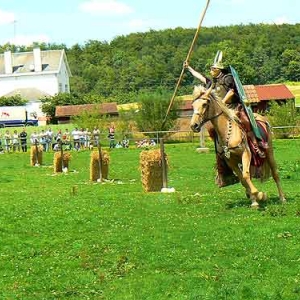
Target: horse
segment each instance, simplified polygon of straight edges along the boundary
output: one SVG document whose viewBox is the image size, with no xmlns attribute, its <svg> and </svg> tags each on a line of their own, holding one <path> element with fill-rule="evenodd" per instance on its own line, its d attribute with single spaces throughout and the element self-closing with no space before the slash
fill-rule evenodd
<svg viewBox="0 0 300 300">
<path fill-rule="evenodd" d="M 195 92 L 196 87 L 194 88 L 193 114 L 190 123 L 191 131 L 199 132 L 204 124 L 210 121 L 214 129 L 215 135 L 215 148 L 216 152 L 237 177 L 245 189 L 247 198 L 251 198 L 251 207 L 256 208 L 260 207 L 258 201 L 263 201 L 267 199 L 267 194 L 258 190 L 254 185 L 252 181 L 253 172 L 258 170 L 251 167 L 251 160 L 253 161 L 253 154 L 250 149 L 246 134 L 234 112 L 230 109 L 218 99 L 212 90 L 199 90 Z M 257 117 L 266 131 L 268 138 L 268 147 L 265 151 L 265 157 L 263 160 L 261 168 L 261 179 L 269 178 L 271 172 L 273 178 L 276 184 L 281 203 L 287 202 L 282 189 L 273 151 L 271 131 L 266 118 L 262 116 Z"/>
</svg>

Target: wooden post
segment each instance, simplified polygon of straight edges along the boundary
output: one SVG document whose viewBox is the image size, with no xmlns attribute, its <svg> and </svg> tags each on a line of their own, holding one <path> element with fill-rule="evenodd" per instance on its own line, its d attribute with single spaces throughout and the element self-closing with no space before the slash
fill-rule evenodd
<svg viewBox="0 0 300 300">
<path fill-rule="evenodd" d="M 103 178 L 102 173 L 102 155 L 100 142 L 99 140 L 98 145 L 99 161 L 98 160 L 99 166 L 99 180 L 101 183 L 103 179 L 102 176 Z"/>
<path fill-rule="evenodd" d="M 164 148 L 163 138 L 160 138 L 160 151 L 161 155 L 162 171 L 163 187 L 163 188 L 167 188 L 167 173 L 166 164 Z"/>
<path fill-rule="evenodd" d="M 204 127 L 202 127 L 200 133 L 200 147 L 203 148 L 205 147 L 205 140 L 204 131 Z"/>
<path fill-rule="evenodd" d="M 35 145 L 36 155 L 35 154 L 36 163 L 34 164 L 39 164 L 38 155 L 38 145 L 37 147 L 38 143 L 36 139 L 35 141 Z"/>
<path fill-rule="evenodd" d="M 64 166 L 63 157 L 63 153 L 62 140 L 59 141 L 60 146 L 61 158 L 61 170 L 63 173 Z"/>
</svg>

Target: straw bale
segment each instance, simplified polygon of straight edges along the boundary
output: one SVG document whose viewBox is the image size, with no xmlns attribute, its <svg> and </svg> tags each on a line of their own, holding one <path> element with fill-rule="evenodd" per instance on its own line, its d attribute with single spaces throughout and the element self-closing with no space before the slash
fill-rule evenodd
<svg viewBox="0 0 300 300">
<path fill-rule="evenodd" d="M 54 171 L 55 173 L 62 172 L 62 163 L 61 152 L 55 152 L 54 155 Z M 69 168 L 69 163 L 71 159 L 71 154 L 67 152 L 65 153 L 63 153 L 63 164 L 64 168 Z"/>
<path fill-rule="evenodd" d="M 91 151 L 90 170 L 90 180 L 92 181 L 96 181 L 100 178 L 99 165 L 99 151 L 93 151 L 92 153 Z M 110 159 L 109 154 L 107 151 L 103 150 L 101 150 L 102 164 L 102 169 L 101 167 L 102 174 L 102 178 L 107 180 L 108 176 L 109 165 Z"/>
<path fill-rule="evenodd" d="M 40 145 L 37 146 L 33 145 L 30 149 L 30 164 L 31 166 L 35 166 L 37 164 L 41 165 L 43 160 L 43 147 Z"/>
<path fill-rule="evenodd" d="M 161 154 L 159 149 L 154 150 L 146 150 L 141 152 L 140 156 L 140 160 L 141 178 L 143 187 L 146 192 L 160 191 L 163 186 L 163 171 L 162 167 Z M 168 169 L 168 159 L 165 153 L 166 167 Z"/>
</svg>

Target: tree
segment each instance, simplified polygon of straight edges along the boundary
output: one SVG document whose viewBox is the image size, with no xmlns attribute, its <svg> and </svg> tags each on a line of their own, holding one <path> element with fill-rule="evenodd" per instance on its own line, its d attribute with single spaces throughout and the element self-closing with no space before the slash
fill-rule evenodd
<svg viewBox="0 0 300 300">
<path fill-rule="evenodd" d="M 101 132 L 105 132 L 108 125 L 110 121 L 110 117 L 104 114 L 99 114 L 99 109 L 95 109 L 94 111 L 82 111 L 79 115 L 72 117 L 72 122 L 76 124 L 79 128 L 85 128 L 92 129 L 95 127 L 99 128 Z"/>
<path fill-rule="evenodd" d="M 295 105 L 293 100 L 290 100 L 285 103 L 278 103 L 274 101 L 271 102 L 270 106 L 270 110 L 268 114 L 268 117 L 270 122 L 272 126 L 295 126 L 296 124 L 296 118 Z M 291 128 L 284 128 L 279 131 L 276 131 L 276 137 L 286 138 L 287 137 L 291 134 Z"/>
<path fill-rule="evenodd" d="M 28 100 L 22 99 L 20 95 L 14 95 L 16 96 L 4 97 L 0 97 L 0 106 L 22 106 L 26 104 Z"/>
<path fill-rule="evenodd" d="M 73 94 L 65 93 L 61 93 L 54 96 L 49 96 L 42 99 L 41 98 L 42 104 L 42 110 L 47 116 L 51 118 L 51 122 L 55 122 L 56 118 L 55 119 L 55 114 L 56 106 L 66 105 L 70 105 L 81 104 L 79 96 Z"/>
<path fill-rule="evenodd" d="M 89 94 L 81 95 L 73 93 L 72 94 L 66 93 L 60 93 L 54 96 L 45 97 L 41 100 L 43 104 L 42 105 L 42 110 L 47 116 L 51 118 L 51 122 L 55 122 L 56 121 L 55 114 L 56 106 L 73 105 L 89 104 L 96 103 L 102 103 L 104 100 L 104 98 L 98 95 L 94 94 Z"/>
<path fill-rule="evenodd" d="M 179 100 L 174 101 L 172 109 L 169 114 L 167 120 L 163 127 L 163 123 L 166 113 L 171 97 L 170 93 L 166 92 L 162 90 L 152 93 L 139 93 L 138 99 L 139 109 L 136 111 L 135 118 L 136 123 L 139 130 L 145 132 L 162 131 L 166 131 L 175 127 L 176 121 L 179 116 L 178 109 L 180 104 Z M 152 136 L 151 133 L 147 135 Z"/>
</svg>

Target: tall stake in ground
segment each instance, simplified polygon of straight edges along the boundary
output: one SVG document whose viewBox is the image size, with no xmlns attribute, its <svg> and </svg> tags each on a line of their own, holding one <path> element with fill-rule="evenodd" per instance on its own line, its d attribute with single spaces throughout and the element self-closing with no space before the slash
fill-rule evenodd
<svg viewBox="0 0 300 300">
<path fill-rule="evenodd" d="M 166 161 L 164 147 L 164 143 L 162 138 L 160 138 L 160 150 L 161 156 L 162 172 L 163 188 L 167 188 L 167 174 Z"/>
<path fill-rule="evenodd" d="M 98 159 L 99 167 L 99 180 L 101 183 L 103 179 L 102 176 L 103 178 L 102 173 L 102 155 L 100 141 L 98 145 L 99 161 Z"/>
<path fill-rule="evenodd" d="M 59 142 L 60 146 L 61 158 L 61 167 L 62 173 L 64 168 L 63 155 L 63 146 L 62 148 L 63 145 L 61 139 Z"/>
</svg>

